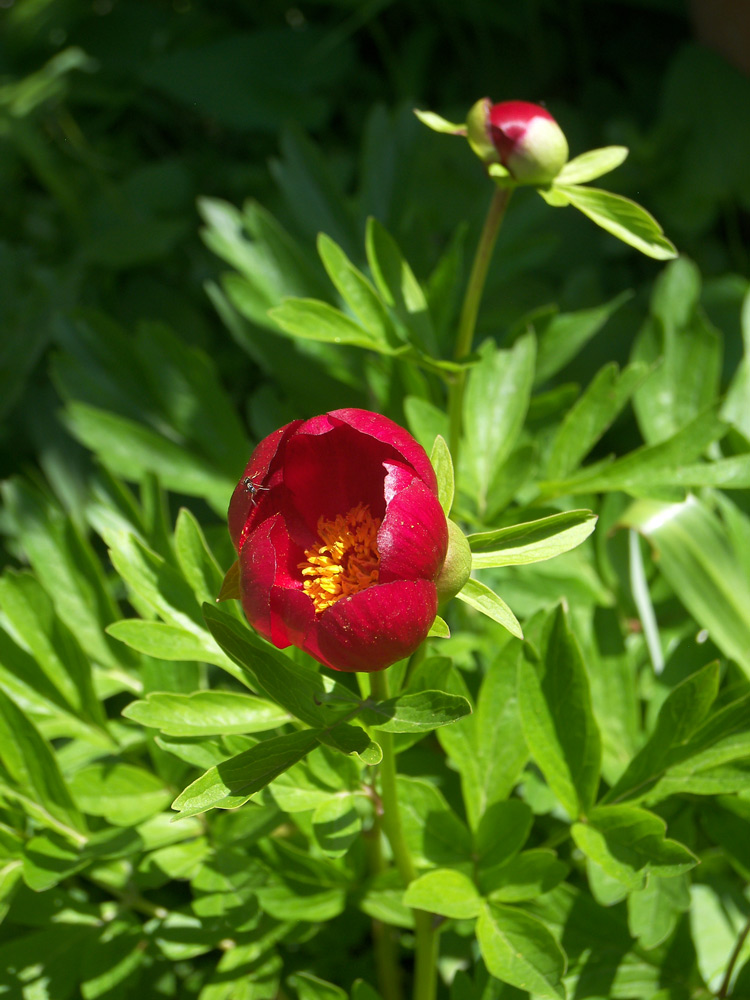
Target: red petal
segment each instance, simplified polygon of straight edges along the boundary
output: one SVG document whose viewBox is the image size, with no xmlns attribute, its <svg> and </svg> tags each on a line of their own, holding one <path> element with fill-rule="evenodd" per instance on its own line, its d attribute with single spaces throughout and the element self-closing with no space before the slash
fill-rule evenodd
<svg viewBox="0 0 750 1000">
<path fill-rule="evenodd" d="M 420 478 L 426 483 L 433 493 L 437 494 L 437 480 L 427 453 L 408 431 L 384 416 L 370 411 L 352 408 L 331 411 L 328 415 L 329 418 L 338 420 L 360 432 L 394 448 L 415 470 Z"/>
<path fill-rule="evenodd" d="M 269 470 L 274 459 L 285 441 L 302 421 L 298 420 L 284 426 L 262 440 L 254 450 L 248 462 L 230 501 L 228 513 L 229 533 L 236 550 L 239 551 L 249 528 L 251 520 L 267 495 L 263 491 L 254 497 L 245 484 L 245 478 L 259 485 L 269 486 Z"/>
<path fill-rule="evenodd" d="M 434 580 L 440 572 L 447 552 L 448 534 L 446 518 L 438 500 L 420 480 L 414 480 L 411 485 L 399 492 L 392 500 L 378 532 L 378 547 L 380 555 L 380 584 L 400 579 L 407 580 L 423 579 Z"/>
<path fill-rule="evenodd" d="M 317 627 L 303 647 L 313 655 L 336 670 L 369 672 L 380 670 L 414 652 L 426 637 L 437 612 L 437 592 L 434 584 L 427 580 L 408 581 L 404 580 L 372 587 L 348 598 L 343 598 L 317 618 Z"/>
<path fill-rule="evenodd" d="M 240 585 L 243 609 L 249 622 L 267 639 L 271 639 L 271 624 L 270 595 L 276 574 L 276 551 L 270 536 L 276 519 L 268 519 L 252 535 L 251 543 L 243 545 L 239 558 L 240 570 Z"/>
<path fill-rule="evenodd" d="M 303 518 L 309 532 L 317 536 L 318 517 L 334 518 L 337 514 L 344 514 L 360 503 L 368 503 L 373 517 L 382 517 L 385 511 L 384 490 L 383 485 L 385 474 L 384 462 L 393 456 L 392 449 L 341 424 L 322 434 L 317 428 L 319 418 L 314 422 L 309 420 L 300 428 L 287 445 L 284 464 L 284 481 L 289 491 L 289 501 Z M 307 434 L 307 424 L 316 424 L 316 434 Z M 302 544 L 306 542 L 295 533 L 295 540 Z"/>
</svg>

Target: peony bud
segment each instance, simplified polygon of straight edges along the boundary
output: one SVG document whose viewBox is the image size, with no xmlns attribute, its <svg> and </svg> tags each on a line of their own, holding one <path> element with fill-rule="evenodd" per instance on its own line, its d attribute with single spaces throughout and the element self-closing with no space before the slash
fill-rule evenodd
<svg viewBox="0 0 750 1000">
<path fill-rule="evenodd" d="M 442 570 L 436 581 L 439 605 L 442 605 L 454 597 L 462 590 L 470 576 L 472 565 L 472 553 L 468 542 L 464 534 L 455 522 L 448 520 L 448 548 Z"/>
<path fill-rule="evenodd" d="M 510 101 L 492 105 L 488 98 L 479 101 L 472 107 L 467 120 L 467 136 L 472 147 L 485 164 L 500 163 L 516 183 L 538 185 L 547 184 L 555 178 L 568 159 L 568 145 L 564 134 L 552 116 L 542 106 L 522 101 Z"/>
</svg>

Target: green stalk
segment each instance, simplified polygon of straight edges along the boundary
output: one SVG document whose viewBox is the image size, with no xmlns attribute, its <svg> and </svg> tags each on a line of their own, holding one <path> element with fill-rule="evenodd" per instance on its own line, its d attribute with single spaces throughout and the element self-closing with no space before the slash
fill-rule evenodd
<svg viewBox="0 0 750 1000">
<path fill-rule="evenodd" d="M 495 242 L 512 192 L 512 188 L 496 188 L 487 215 L 475 255 L 462 307 L 454 351 L 454 360 L 459 361 L 469 355 L 472 349 L 478 311 Z M 448 404 L 450 424 L 450 449 L 455 466 L 458 462 L 462 425 L 463 400 L 466 378 L 466 371 L 457 373 L 451 385 Z"/>
<path fill-rule="evenodd" d="M 380 767 L 381 787 L 382 825 L 390 844 L 396 866 L 405 884 L 409 884 L 416 876 L 416 870 L 403 831 L 398 800 L 396 759 L 392 734 L 379 731 L 377 737 L 382 749 L 383 757 Z M 413 999 L 418 1000 L 434 1000 L 436 995 L 438 944 L 432 915 L 426 911 L 413 909 L 416 935 L 416 960 Z M 372 697 L 378 700 L 387 700 L 389 693 L 388 678 L 385 670 L 370 674 Z"/>
</svg>

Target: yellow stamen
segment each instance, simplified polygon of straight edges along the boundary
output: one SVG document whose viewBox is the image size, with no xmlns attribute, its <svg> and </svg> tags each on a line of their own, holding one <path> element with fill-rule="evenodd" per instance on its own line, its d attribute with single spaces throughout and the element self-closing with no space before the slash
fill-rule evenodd
<svg viewBox="0 0 750 1000">
<path fill-rule="evenodd" d="M 359 504 L 344 515 L 338 515 L 333 519 L 320 518 L 317 527 L 321 541 L 305 552 L 305 561 L 298 564 L 304 578 L 303 589 L 314 603 L 316 613 L 320 613 L 343 597 L 351 595 L 367 588 L 378 581 L 380 557 L 377 546 L 377 536 L 380 520 L 372 517 L 367 505 Z"/>
</svg>

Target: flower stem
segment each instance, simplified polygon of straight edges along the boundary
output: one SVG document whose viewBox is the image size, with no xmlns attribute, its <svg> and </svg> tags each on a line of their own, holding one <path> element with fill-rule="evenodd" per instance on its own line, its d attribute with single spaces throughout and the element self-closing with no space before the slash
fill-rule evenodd
<svg viewBox="0 0 750 1000">
<path fill-rule="evenodd" d="M 474 259 L 462 307 L 454 351 L 454 360 L 459 361 L 471 353 L 478 311 L 495 242 L 512 192 L 512 188 L 496 188 L 487 214 Z M 458 461 L 462 424 L 462 413 L 466 376 L 466 371 L 457 373 L 451 386 L 448 405 L 450 422 L 450 448 L 455 466 Z"/>
<path fill-rule="evenodd" d="M 382 815 L 382 825 L 390 844 L 396 866 L 405 884 L 409 884 L 416 876 L 416 871 L 402 827 L 397 789 L 397 774 L 393 735 L 381 731 L 376 734 L 384 755 L 380 767 Z M 413 1000 L 434 1000 L 437 986 L 437 965 L 438 943 L 432 915 L 426 911 L 413 909 L 416 935 L 416 957 Z M 388 678 L 385 670 L 370 674 L 372 696 L 378 700 L 385 700 L 389 697 Z"/>
</svg>

